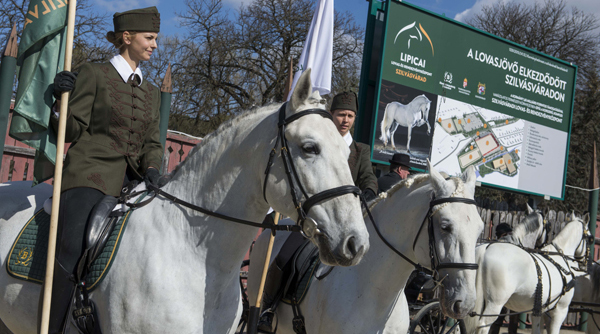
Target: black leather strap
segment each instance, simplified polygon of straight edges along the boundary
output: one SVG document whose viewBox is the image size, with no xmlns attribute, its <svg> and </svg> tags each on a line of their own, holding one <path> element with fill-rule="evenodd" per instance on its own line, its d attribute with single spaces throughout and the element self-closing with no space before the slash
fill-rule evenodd
<svg viewBox="0 0 600 334">
<path fill-rule="evenodd" d="M 148 189 L 152 191 L 156 194 L 149 200 L 144 202 L 144 206 L 158 195 L 166 198 L 175 203 L 210 216 L 238 223 L 255 227 L 281 231 L 300 232 L 301 230 L 300 226 L 296 225 L 279 225 L 258 223 L 233 217 L 211 211 L 182 200 L 172 195 L 165 192 L 159 188 L 153 185 L 149 185 Z M 128 206 L 133 207 L 133 204 L 127 204 Z"/>
<path fill-rule="evenodd" d="M 353 194 L 359 196 L 361 193 L 360 189 L 355 186 L 346 185 L 338 187 L 331 189 L 325 190 L 319 193 L 312 196 L 305 201 L 302 207 L 305 213 L 308 213 L 311 208 L 318 203 L 327 200 L 331 198 L 337 197 L 348 194 Z"/>
<path fill-rule="evenodd" d="M 429 274 L 434 273 L 430 270 L 425 268 L 419 264 L 413 261 L 406 256 L 401 252 L 394 247 L 382 234 L 379 229 L 368 207 L 366 200 L 361 195 L 361 200 L 364 205 L 369 218 L 371 221 L 377 234 L 383 243 L 392 251 L 398 255 L 402 258 L 407 262 L 414 266 L 417 270 L 425 272 Z"/>
<path fill-rule="evenodd" d="M 468 204 L 477 205 L 476 201 L 472 199 L 467 198 L 453 197 L 449 197 L 445 198 L 435 199 L 430 202 L 430 208 L 432 208 L 437 205 L 447 203 L 461 203 Z"/>
<path fill-rule="evenodd" d="M 439 269 L 459 269 L 472 270 L 476 270 L 480 267 L 477 263 L 439 263 L 436 268 L 436 270 Z"/>
<path fill-rule="evenodd" d="M 284 116 L 282 118 L 280 115 L 279 122 L 278 126 L 285 126 L 302 117 L 311 114 L 317 114 L 329 119 L 333 120 L 332 114 L 328 112 L 323 109 L 313 108 L 314 109 L 309 109 L 298 112 L 293 114 L 286 118 L 285 117 L 285 108 L 283 112 L 279 114 Z M 286 104 L 281 107 L 284 108 Z"/>
</svg>

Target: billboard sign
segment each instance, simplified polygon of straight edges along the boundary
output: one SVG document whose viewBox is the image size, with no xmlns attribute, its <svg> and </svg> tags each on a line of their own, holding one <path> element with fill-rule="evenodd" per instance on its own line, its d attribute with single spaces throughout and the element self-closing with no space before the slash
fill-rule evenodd
<svg viewBox="0 0 600 334">
<path fill-rule="evenodd" d="M 483 184 L 500 188 L 563 199 L 576 73 L 576 67 L 567 63 L 407 4 L 390 1 L 386 17 L 386 27 L 377 99 L 374 114 L 374 127 L 372 142 L 372 161 L 386 164 L 393 154 L 399 152 L 411 154 L 411 167 L 425 171 L 427 158 L 439 170 L 456 176 L 472 165 L 476 168 L 478 180 Z"/>
</svg>

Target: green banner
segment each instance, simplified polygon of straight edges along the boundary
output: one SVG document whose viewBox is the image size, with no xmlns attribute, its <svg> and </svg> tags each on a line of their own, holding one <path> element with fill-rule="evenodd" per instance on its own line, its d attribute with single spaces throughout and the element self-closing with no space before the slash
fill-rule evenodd
<svg viewBox="0 0 600 334">
<path fill-rule="evenodd" d="M 563 198 L 576 72 L 576 67 L 567 63 L 407 4 L 390 1 L 386 15 L 386 27 L 375 120 L 372 161 L 385 164 L 395 152 L 411 154 L 411 166 L 424 171 L 428 158 L 435 167 L 456 176 L 472 165 L 476 167 L 479 182 L 506 189 Z"/>
<path fill-rule="evenodd" d="M 56 135 L 49 123 L 51 110 L 54 100 L 52 93 L 53 81 L 56 73 L 62 70 L 64 63 L 64 54 L 66 39 L 67 0 L 32 0 L 29 5 L 25 25 L 19 46 L 18 63 L 19 68 L 17 93 L 13 116 L 11 121 L 10 136 L 31 146 L 36 149 L 36 153 L 34 169 L 34 184 L 41 182 L 52 177 L 54 172 L 54 164 L 56 153 Z"/>
</svg>

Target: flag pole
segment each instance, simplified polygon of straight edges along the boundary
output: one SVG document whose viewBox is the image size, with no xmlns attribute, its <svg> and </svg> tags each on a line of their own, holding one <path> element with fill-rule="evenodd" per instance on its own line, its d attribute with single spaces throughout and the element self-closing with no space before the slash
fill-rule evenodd
<svg viewBox="0 0 600 334">
<path fill-rule="evenodd" d="M 41 325 L 41 329 L 40 334 L 47 334 L 49 329 L 49 321 L 52 292 L 53 276 L 55 257 L 59 207 L 60 203 L 64 149 L 67 114 L 69 95 L 69 91 L 64 91 L 61 96 L 61 100 L 58 131 L 56 149 L 57 147 L 55 166 L 53 196 L 50 226 L 49 235 L 45 276 Z M 64 63 L 64 71 L 70 71 L 72 59 L 74 29 L 76 9 L 76 0 L 69 0 L 68 7 L 67 36 Z"/>
</svg>

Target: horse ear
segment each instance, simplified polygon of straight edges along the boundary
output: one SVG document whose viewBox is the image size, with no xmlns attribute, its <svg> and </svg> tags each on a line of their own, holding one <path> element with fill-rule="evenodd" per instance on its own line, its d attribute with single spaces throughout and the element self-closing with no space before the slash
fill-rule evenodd
<svg viewBox="0 0 600 334">
<path fill-rule="evenodd" d="M 300 77 L 295 87 L 290 100 L 290 104 L 291 110 L 295 112 L 308 98 L 312 92 L 311 73 L 311 69 L 309 68 L 303 72 Z"/>
<path fill-rule="evenodd" d="M 448 196 L 452 193 L 452 189 L 447 183 L 445 179 L 431 164 L 429 160 L 427 160 L 430 177 L 432 186 L 434 190 L 435 197 L 441 197 Z"/>
<path fill-rule="evenodd" d="M 469 186 L 469 188 L 473 188 L 475 187 L 476 179 L 476 175 L 475 170 L 473 166 L 469 166 L 462 175 L 462 178 L 465 183 L 465 184 Z"/>
<path fill-rule="evenodd" d="M 586 226 L 588 226 L 588 224 L 590 220 L 590 216 L 589 212 L 586 212 L 584 216 L 583 215 L 583 220 Z"/>
<path fill-rule="evenodd" d="M 528 215 L 534 212 L 534 210 L 528 205 L 530 204 L 526 204 L 527 208 L 527 213 Z"/>
</svg>

